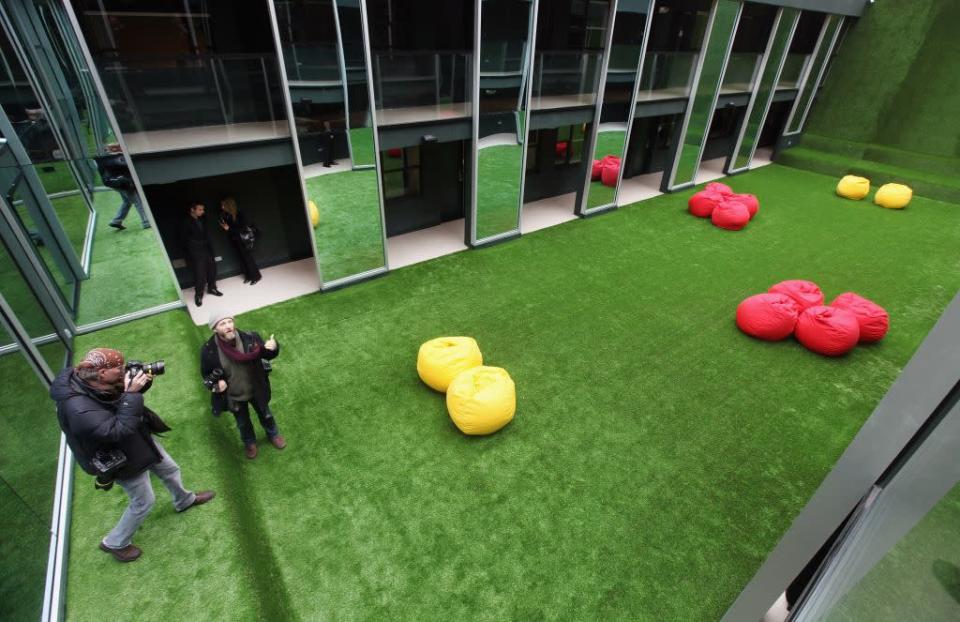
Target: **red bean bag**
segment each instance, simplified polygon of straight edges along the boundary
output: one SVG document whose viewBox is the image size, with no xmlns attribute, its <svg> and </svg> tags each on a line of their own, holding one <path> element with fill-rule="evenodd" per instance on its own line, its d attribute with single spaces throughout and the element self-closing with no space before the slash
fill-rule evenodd
<svg viewBox="0 0 960 622">
<path fill-rule="evenodd" d="M 706 190 L 716 192 L 725 196 L 730 196 L 734 194 L 731 188 L 723 183 L 716 182 L 712 182 L 707 184 L 705 188 Z"/>
<path fill-rule="evenodd" d="M 692 195 L 688 202 L 688 211 L 695 216 L 703 218 L 709 218 L 717 205 L 723 201 L 723 196 L 718 193 L 706 190 L 702 190 Z"/>
<path fill-rule="evenodd" d="M 797 303 L 799 312 L 813 306 L 822 305 L 824 301 L 824 296 L 821 290 L 815 283 L 805 280 L 787 280 L 776 284 L 767 291 L 770 293 L 782 293 L 788 295 Z"/>
<path fill-rule="evenodd" d="M 568 147 L 568 141 L 561 141 L 556 143 L 555 147 L 555 151 L 557 156 L 565 157 L 567 153 Z"/>
<path fill-rule="evenodd" d="M 394 158 L 398 158 L 402 156 L 402 148 L 392 148 L 387 150 L 388 156 Z"/>
<path fill-rule="evenodd" d="M 750 220 L 750 216 L 748 208 L 741 203 L 727 200 L 719 203 L 713 211 L 711 215 L 711 219 L 714 225 L 729 230 L 740 230 L 744 228 Z"/>
<path fill-rule="evenodd" d="M 591 173 L 591 181 L 597 181 L 601 179 L 603 164 L 601 160 L 595 159 L 593 161 Z"/>
<path fill-rule="evenodd" d="M 784 294 L 763 293 L 748 297 L 739 304 L 736 311 L 736 323 L 739 329 L 750 336 L 767 341 L 775 341 L 784 339 L 793 333 L 797 322 L 798 312 L 796 305 L 790 297 Z"/>
<path fill-rule="evenodd" d="M 603 185 L 615 188 L 620 169 L 620 161 L 618 159 L 609 161 L 603 165 L 601 173 L 601 180 Z"/>
<path fill-rule="evenodd" d="M 854 314 L 858 321 L 860 329 L 860 343 L 866 343 L 879 341 L 884 337 L 889 328 L 889 316 L 886 310 L 875 303 L 852 292 L 846 292 L 834 299 L 830 306 L 847 310 Z"/>
<path fill-rule="evenodd" d="M 795 334 L 799 342 L 812 351 L 828 356 L 840 356 L 848 352 L 855 347 L 860 337 L 860 331 L 858 319 L 852 312 L 840 308 L 818 305 L 810 307 L 801 313 L 796 323 Z"/>
<path fill-rule="evenodd" d="M 755 216 L 759 209 L 759 203 L 757 197 L 751 194 L 733 194 L 729 199 L 742 203 L 748 208 L 751 219 Z"/>
</svg>

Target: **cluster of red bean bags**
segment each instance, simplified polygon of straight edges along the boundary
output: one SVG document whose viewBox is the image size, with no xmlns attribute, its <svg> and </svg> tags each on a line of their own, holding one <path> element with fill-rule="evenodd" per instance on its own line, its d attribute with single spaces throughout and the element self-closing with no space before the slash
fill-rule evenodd
<svg viewBox="0 0 960 622">
<path fill-rule="evenodd" d="M 591 179 L 594 181 L 601 181 L 603 185 L 615 188 L 619 174 L 621 163 L 621 157 L 613 155 L 608 155 L 601 159 L 593 161 Z"/>
<path fill-rule="evenodd" d="M 800 343 L 812 351 L 828 356 L 840 356 L 850 351 L 859 343 L 877 342 L 884 337 L 889 327 L 889 315 L 883 308 L 871 301 L 851 292 L 841 294 L 828 306 L 824 306 L 824 294 L 814 282 L 802 280 L 787 280 L 774 285 L 765 293 L 748 297 L 737 307 L 736 322 L 741 331 L 759 339 L 771 341 L 781 340 L 793 333 Z"/>
<path fill-rule="evenodd" d="M 715 226 L 730 230 L 742 230 L 757 213 L 759 209 L 759 203 L 756 196 L 749 194 L 737 194 L 727 185 L 717 182 L 708 183 L 704 189 L 694 194 L 688 201 L 688 207 L 691 214 L 703 218 L 710 218 Z"/>
<path fill-rule="evenodd" d="M 568 141 L 560 141 L 555 144 L 555 152 L 558 157 L 566 157 L 568 149 Z"/>
</svg>

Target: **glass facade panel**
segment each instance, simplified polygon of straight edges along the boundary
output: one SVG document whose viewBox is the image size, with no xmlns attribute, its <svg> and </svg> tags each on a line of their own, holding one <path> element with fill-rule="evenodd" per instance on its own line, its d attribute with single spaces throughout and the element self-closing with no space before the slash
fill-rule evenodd
<svg viewBox="0 0 960 622">
<path fill-rule="evenodd" d="M 835 42 L 839 34 L 843 21 L 842 17 L 834 15 L 828 15 L 825 20 L 822 31 L 812 58 L 808 64 L 792 111 L 786 127 L 785 133 L 795 133 L 801 131 L 810 108 L 818 90 L 823 73 L 828 62 Z"/>
<path fill-rule="evenodd" d="M 728 54 L 742 7 L 741 3 L 731 0 L 718 0 L 712 15 L 695 88 L 689 100 L 684 134 L 680 138 L 673 170 L 668 183 L 668 189 L 693 183 L 698 168 L 710 125 Z"/>
</svg>

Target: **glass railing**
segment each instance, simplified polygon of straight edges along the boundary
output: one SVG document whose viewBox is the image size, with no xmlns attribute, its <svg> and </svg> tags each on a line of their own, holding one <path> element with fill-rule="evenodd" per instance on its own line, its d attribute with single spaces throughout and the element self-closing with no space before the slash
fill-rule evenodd
<svg viewBox="0 0 960 622">
<path fill-rule="evenodd" d="M 536 53 L 533 76 L 533 87 L 531 109 L 552 109 L 595 104 L 601 68 L 602 52 L 593 52 L 544 51 Z"/>
<path fill-rule="evenodd" d="M 483 53 L 480 60 L 480 68 L 481 76 L 511 75 L 520 74 L 523 70 L 525 46 L 522 41 L 483 41 Z"/>
<path fill-rule="evenodd" d="M 283 121 L 285 117 L 276 59 L 274 55 L 230 54 L 161 59 L 127 59 L 101 62 L 101 74 L 119 124 L 123 132 L 138 132 Z"/>
<path fill-rule="evenodd" d="M 373 52 L 373 74 L 378 124 L 383 125 L 422 122 L 467 117 L 471 114 L 470 101 L 472 63 L 470 54 L 461 51 L 433 52 Z"/>
<path fill-rule="evenodd" d="M 699 54 L 694 52 L 648 52 L 645 57 L 638 95 L 638 101 L 686 97 L 689 93 L 698 60 Z"/>
<path fill-rule="evenodd" d="M 810 60 L 811 54 L 789 53 L 784 62 L 777 88 L 788 89 L 797 88 L 806 66 Z"/>
<path fill-rule="evenodd" d="M 339 84 L 341 80 L 340 69 L 336 46 L 332 44 L 293 44 L 285 43 L 283 47 L 283 55 L 288 81 L 292 83 L 301 82 L 315 82 Z"/>
<path fill-rule="evenodd" d="M 721 94 L 726 94 L 751 91 L 755 80 L 758 74 L 762 58 L 762 54 L 750 53 L 735 53 L 730 55 L 725 71 L 721 90 Z"/>
</svg>

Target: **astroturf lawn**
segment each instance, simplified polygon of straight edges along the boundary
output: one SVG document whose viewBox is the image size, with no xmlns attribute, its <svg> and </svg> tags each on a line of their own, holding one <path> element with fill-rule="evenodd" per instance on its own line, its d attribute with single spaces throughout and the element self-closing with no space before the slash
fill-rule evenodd
<svg viewBox="0 0 960 622">
<path fill-rule="evenodd" d="M 165 491 L 135 541 L 146 550 L 143 560 L 121 567 L 94 547 L 122 510 L 121 493 L 94 493 L 88 477 L 77 478 L 67 606 L 70 619 L 86 619 L 108 609 L 119 618 L 160 619 L 210 605 L 202 617 L 396 620 L 517 619 L 714 620 L 723 614 L 815 490 L 960 286 L 960 207 L 917 197 L 903 212 L 837 198 L 830 177 L 773 165 L 728 180 L 735 190 L 759 196 L 760 214 L 741 232 L 727 232 L 685 212 L 691 189 L 524 236 L 519 240 L 412 266 L 336 292 L 307 296 L 237 317 L 239 327 L 277 335 L 282 348 L 273 373 L 274 413 L 290 445 L 281 453 L 262 440 L 259 458 L 247 463 L 230 420 L 213 420 L 196 375 L 198 336 L 181 310 L 82 336 L 77 350 L 104 344 L 147 358 L 165 356 L 172 371 L 152 388 L 147 403 L 172 422 L 166 445 L 183 467 L 187 485 L 219 487 L 218 500 L 183 516 L 173 514 Z M 814 279 L 829 299 L 848 289 L 874 299 L 891 313 L 888 338 L 836 360 L 812 354 L 792 340 L 766 344 L 741 335 L 732 321 L 738 302 L 782 279 Z M 509 426 L 489 438 L 464 437 L 445 412 L 444 398 L 419 382 L 414 365 L 421 342 L 442 335 L 469 335 L 477 338 L 487 364 L 505 367 L 517 384 L 517 416 Z"/>
</svg>

